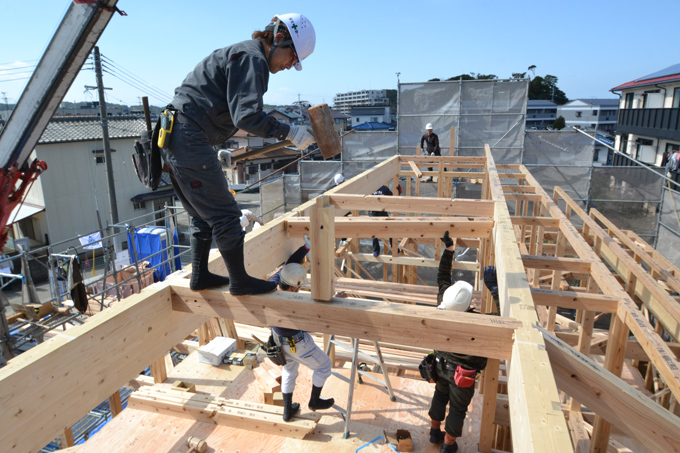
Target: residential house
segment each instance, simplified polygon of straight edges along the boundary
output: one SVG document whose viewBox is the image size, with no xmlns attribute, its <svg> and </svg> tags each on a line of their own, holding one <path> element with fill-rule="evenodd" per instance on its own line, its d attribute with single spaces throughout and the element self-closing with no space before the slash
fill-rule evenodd
<svg viewBox="0 0 680 453">
<path fill-rule="evenodd" d="M 273 116 L 280 122 L 287 124 L 297 124 L 301 122 L 301 116 L 291 111 L 285 110 L 276 109 L 269 112 L 269 114 Z"/>
<path fill-rule="evenodd" d="M 642 162 L 659 166 L 663 164 L 664 156 L 672 151 L 680 149 L 680 63 L 612 88 L 611 92 L 620 92 L 620 102 L 618 120 L 616 130 L 616 149 Z"/>
<path fill-rule="evenodd" d="M 619 104 L 618 99 L 576 99 L 557 107 L 557 116 L 564 117 L 567 129 L 576 127 L 585 130 L 596 130 L 613 134 L 616 127 L 617 115 Z"/>
<path fill-rule="evenodd" d="M 390 109 L 389 105 L 382 107 L 351 107 L 350 114 L 353 128 L 365 122 L 377 123 L 380 122 L 390 124 L 391 120 Z"/>
<path fill-rule="evenodd" d="M 24 205 L 16 211 L 17 217 L 12 228 L 13 238 L 28 237 L 32 248 L 58 242 L 100 229 L 98 217 L 104 226 L 111 221 L 105 159 L 103 147 L 101 121 L 96 117 L 52 118 L 31 156 L 47 163 L 47 170 L 41 174 L 28 193 Z M 144 120 L 136 117 L 110 117 L 108 124 L 118 217 L 122 220 L 137 217 L 163 207 L 166 202 L 173 204 L 174 195 L 169 180 L 165 180 L 156 192 L 152 192 L 141 183 L 136 175 L 132 162 L 135 141 L 146 128 Z M 62 244 L 63 249 L 74 244 Z"/>
<path fill-rule="evenodd" d="M 350 116 L 338 111 L 331 109 L 332 114 L 336 131 L 341 135 L 343 133 L 349 130 L 351 118 Z"/>
<path fill-rule="evenodd" d="M 261 179 L 295 161 L 300 155 L 300 151 L 294 148 L 283 147 L 254 157 L 249 159 L 238 161 L 233 168 L 224 171 L 230 184 L 238 187 L 253 184 Z M 298 165 L 292 165 L 280 173 L 285 174 L 298 172 Z M 245 149 L 240 149 L 233 152 L 235 157 L 248 151 Z"/>
<path fill-rule="evenodd" d="M 387 90 L 363 90 L 357 91 L 336 94 L 333 100 L 334 104 L 333 108 L 345 114 L 350 114 L 350 110 L 354 107 L 356 107 L 390 106 L 390 102 L 387 96 Z"/>
<path fill-rule="evenodd" d="M 557 104 L 547 100 L 528 100 L 527 104 L 526 125 L 526 130 L 541 130 L 552 127 L 557 117 Z"/>
</svg>

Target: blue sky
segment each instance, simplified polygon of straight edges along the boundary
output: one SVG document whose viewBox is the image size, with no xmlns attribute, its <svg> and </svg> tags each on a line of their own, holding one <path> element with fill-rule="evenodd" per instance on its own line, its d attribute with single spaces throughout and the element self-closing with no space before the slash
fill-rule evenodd
<svg viewBox="0 0 680 453">
<path fill-rule="evenodd" d="M 402 83 L 423 82 L 434 77 L 445 78 L 468 72 L 495 74 L 503 79 L 536 64 L 536 75 L 556 75 L 559 87 L 570 98 L 613 97 L 610 88 L 680 62 L 677 50 L 677 33 L 668 18 L 679 17 L 680 1 L 624 1 L 492 1 L 415 0 L 326 2 L 322 1 L 223 1 L 211 0 L 181 1 L 119 0 L 118 7 L 128 13 L 128 17 L 114 16 L 98 43 L 102 54 L 116 66 L 111 69 L 121 76 L 123 70 L 148 83 L 168 97 L 196 63 L 216 49 L 248 38 L 255 29 L 263 29 L 275 13 L 298 12 L 306 15 L 317 29 L 316 51 L 303 64 L 303 71 L 290 70 L 271 76 L 265 104 L 287 104 L 302 99 L 314 105 L 325 102 L 331 105 L 334 94 L 353 90 L 396 88 L 398 71 Z M 68 7 L 69 0 L 0 1 L 3 22 L 0 31 L 0 109 L 4 101 L 3 91 L 10 103 L 16 102 L 27 80 L 7 80 L 28 76 L 24 67 L 36 64 Z M 134 104 L 140 96 L 148 95 L 153 106 L 165 103 L 146 90 L 131 87 L 110 74 L 103 74 L 109 102 Z M 65 99 L 69 101 L 96 100 L 96 93 L 84 93 L 84 85 L 95 85 L 94 71 L 82 70 Z"/>
</svg>

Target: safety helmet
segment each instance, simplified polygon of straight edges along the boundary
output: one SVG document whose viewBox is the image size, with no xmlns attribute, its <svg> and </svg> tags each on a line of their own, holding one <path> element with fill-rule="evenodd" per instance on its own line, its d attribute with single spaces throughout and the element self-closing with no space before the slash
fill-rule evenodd
<svg viewBox="0 0 680 453">
<path fill-rule="evenodd" d="M 307 282 L 307 271 L 301 264 L 293 263 L 288 264 L 284 265 L 280 272 L 280 281 L 290 286 L 295 287 L 299 287 L 305 285 Z"/>
<path fill-rule="evenodd" d="M 334 176 L 334 181 L 335 185 L 338 185 L 344 182 L 345 180 L 344 176 L 340 173 L 339 173 Z"/>
<path fill-rule="evenodd" d="M 470 307 L 472 296 L 473 286 L 464 281 L 457 281 L 455 284 L 446 289 L 442 299 L 442 303 L 437 307 L 441 309 L 464 312 Z"/>
<path fill-rule="evenodd" d="M 427 123 L 426 128 L 426 130 L 433 130 L 433 126 L 432 123 Z"/>
<path fill-rule="evenodd" d="M 274 16 L 280 21 L 284 23 L 290 33 L 294 48 L 299 60 L 295 65 L 296 70 L 300 71 L 302 69 L 301 62 L 314 51 L 316 38 L 314 28 L 310 21 L 303 15 L 296 13 L 289 13 Z M 278 22 L 274 31 L 275 36 L 278 28 Z"/>
</svg>

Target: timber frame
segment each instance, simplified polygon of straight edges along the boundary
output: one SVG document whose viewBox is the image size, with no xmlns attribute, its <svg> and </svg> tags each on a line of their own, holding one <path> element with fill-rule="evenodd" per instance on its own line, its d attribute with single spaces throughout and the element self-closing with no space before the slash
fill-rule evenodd
<svg viewBox="0 0 680 453">
<path fill-rule="evenodd" d="M 198 328 L 201 342 L 207 341 L 212 320 L 218 319 L 223 331 L 237 337 L 234 322 L 256 326 L 278 325 L 392 344 L 469 353 L 490 357 L 479 386 L 483 394 L 479 451 L 498 450 L 500 433 L 511 436 L 513 452 L 604 451 L 619 444 L 609 438 L 611 428 L 658 451 L 678 451 L 680 436 L 677 399 L 680 395 L 679 351 L 680 307 L 671 292 L 680 290 L 680 280 L 675 269 L 628 232 L 622 232 L 594 210 L 588 215 L 558 187 L 552 199 L 522 165 L 496 165 L 487 145 L 484 157 L 395 156 L 246 235 L 245 249 L 248 273 L 263 277 L 286 260 L 308 233 L 312 243 L 311 266 L 311 292 L 271 294 L 236 298 L 219 289 L 197 293 L 190 291 L 185 270 L 128 298 L 104 312 L 11 360 L 0 372 L 0 444 L 12 452 L 35 451 L 69 430 L 71 425 L 130 381 L 141 382 L 139 372 L 151 364 L 155 383 L 165 380 L 164 354 Z M 477 261 L 454 262 L 454 268 L 476 272 L 475 295 L 483 313 L 490 313 L 492 300 L 479 277 L 485 266 L 496 265 L 502 317 L 435 311 L 437 289 L 419 283 L 418 268 L 437 267 L 441 251 L 439 239 L 447 230 L 458 246 L 477 249 Z M 655 399 L 620 378 L 626 359 L 646 365 L 646 385 L 656 391 Z M 358 238 L 393 238 L 392 254 L 377 257 L 359 253 Z M 454 178 L 474 179 L 481 184 L 481 200 L 451 199 Z M 405 196 L 388 197 L 364 195 L 389 182 L 403 184 Z M 422 175 L 437 177 L 437 198 L 420 197 Z M 385 279 L 376 282 L 366 271 L 361 262 L 381 262 Z M 604 313 L 613 317 L 609 331 L 596 332 L 593 323 Z M 209 264 L 213 272 L 227 273 L 221 257 L 214 253 Z M 418 255 L 418 245 L 435 245 L 434 259 Z M 557 306 L 576 310 L 576 321 L 558 315 Z M 366 210 L 391 212 L 392 218 L 358 215 Z M 577 229 L 569 220 L 577 215 L 584 227 Z M 336 248 L 336 238 L 348 237 L 348 243 Z M 352 295 L 347 298 L 333 297 L 337 289 Z M 666 343 L 660 335 L 666 331 L 674 341 Z M 592 359 L 604 355 L 603 365 Z"/>
</svg>

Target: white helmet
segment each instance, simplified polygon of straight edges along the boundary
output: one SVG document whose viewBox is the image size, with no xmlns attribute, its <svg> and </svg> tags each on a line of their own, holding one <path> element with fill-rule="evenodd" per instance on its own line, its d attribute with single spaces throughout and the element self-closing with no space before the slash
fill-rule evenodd
<svg viewBox="0 0 680 453">
<path fill-rule="evenodd" d="M 298 56 L 299 60 L 295 66 L 296 70 L 301 71 L 302 67 L 300 62 L 313 53 L 315 46 L 316 37 L 314 28 L 310 21 L 303 15 L 296 13 L 289 13 L 274 16 L 285 24 L 290 33 L 293 42 L 294 48 Z"/>
<path fill-rule="evenodd" d="M 432 123 L 427 123 L 426 128 L 426 130 L 433 130 L 433 126 Z"/>
<path fill-rule="evenodd" d="M 437 307 L 441 309 L 464 312 L 468 309 L 471 303 L 473 287 L 468 283 L 464 281 L 457 281 L 455 284 L 446 289 L 442 299 L 442 303 Z"/>
<path fill-rule="evenodd" d="M 334 181 L 335 185 L 338 185 L 344 182 L 345 180 L 344 176 L 340 173 L 337 173 L 334 177 Z"/>
<path fill-rule="evenodd" d="M 280 277 L 280 281 L 290 286 L 295 287 L 299 287 L 305 285 L 307 282 L 307 272 L 305 268 L 300 264 L 294 263 L 290 263 L 285 265 L 281 270 L 279 275 Z"/>
</svg>

